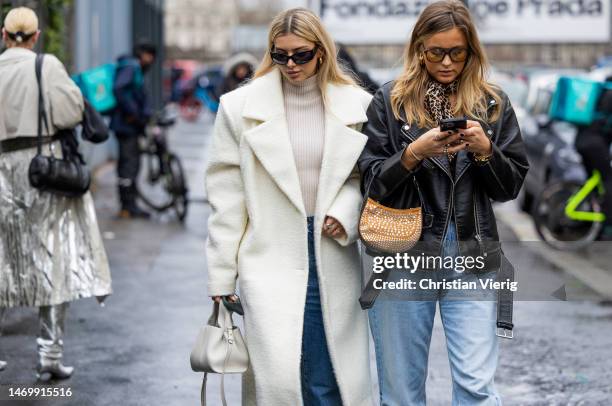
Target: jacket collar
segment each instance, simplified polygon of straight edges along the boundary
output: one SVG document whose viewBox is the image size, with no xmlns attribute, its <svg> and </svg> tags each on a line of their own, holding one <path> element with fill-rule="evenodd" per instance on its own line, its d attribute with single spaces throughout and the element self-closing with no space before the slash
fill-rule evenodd
<svg viewBox="0 0 612 406">
<path fill-rule="evenodd" d="M 33 56 L 37 54 L 29 49 L 21 47 L 13 47 L 7 49 L 0 55 L 0 59 L 3 60 L 21 59 L 28 56 Z"/>
<path fill-rule="evenodd" d="M 32 50 L 27 48 L 21 47 L 10 47 L 12 48 L 8 48 L 2 53 L 10 55 L 13 54 L 17 55 L 19 54 L 28 55 L 34 54 L 36 53 Z"/>
<path fill-rule="evenodd" d="M 276 69 L 271 72 L 253 81 L 244 89 L 247 93 L 242 115 L 246 119 L 259 121 L 244 133 L 244 137 L 264 168 L 279 187 L 297 209 L 305 215 L 299 180 L 291 146 L 284 108 L 284 102 L 280 72 Z M 352 127 L 352 124 L 359 124 L 367 121 L 363 100 L 363 92 L 352 86 L 341 86 L 329 85 L 327 89 L 325 115 L 325 136 L 323 158 L 319 180 L 319 187 L 317 192 L 316 215 L 321 220 L 333 202 L 343 184 L 351 174 L 368 138 Z"/>
</svg>

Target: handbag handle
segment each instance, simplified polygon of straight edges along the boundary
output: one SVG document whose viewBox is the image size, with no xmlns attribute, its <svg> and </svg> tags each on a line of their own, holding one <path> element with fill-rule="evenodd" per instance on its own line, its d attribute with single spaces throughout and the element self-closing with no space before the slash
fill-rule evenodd
<svg viewBox="0 0 612 406">
<path fill-rule="evenodd" d="M 204 373 L 203 381 L 201 387 L 201 406 L 207 406 L 206 394 L 207 380 L 207 373 Z M 222 374 L 221 379 L 221 390 L 220 388 L 221 394 L 220 393 L 221 397 L 222 404 L 223 406 L 227 406 L 227 402 L 225 394 L 224 381 L 224 374 Z"/>
<path fill-rule="evenodd" d="M 214 302 L 213 312 L 207 324 L 218 327 L 222 327 L 226 330 L 232 330 L 234 326 L 232 318 L 232 313 L 234 310 L 225 305 L 226 298 L 224 297 L 224 307 L 218 302 Z M 207 373 L 204 373 L 201 389 L 201 406 L 206 406 Z M 224 383 L 224 373 L 221 373 L 221 377 L 220 394 L 223 406 L 227 406 Z M 231 355 L 232 343 L 228 343 L 226 356 L 224 363 L 227 363 Z M 223 318 L 223 326 L 219 325 L 219 318 L 220 314 Z"/>
<path fill-rule="evenodd" d="M 208 325 L 219 327 L 233 326 L 232 312 L 240 313 L 232 308 L 227 306 L 228 305 L 221 306 L 220 303 L 215 302 L 213 306 L 213 312 L 209 318 Z M 219 317 L 222 312 L 224 326 L 219 325 Z M 225 310 L 221 311 L 221 309 L 222 308 Z"/>
<path fill-rule="evenodd" d="M 44 54 L 37 54 L 35 62 L 35 71 L 37 80 L 38 88 L 38 115 L 37 138 L 37 156 L 42 154 L 43 137 L 42 132 L 42 124 L 44 123 L 45 128 L 48 134 L 49 132 L 49 128 L 46 111 L 44 103 L 43 88 L 42 69 L 44 58 Z"/>
<path fill-rule="evenodd" d="M 372 175 L 370 179 L 367 183 L 367 184 L 363 198 L 360 213 L 362 213 L 366 205 L 368 200 L 370 197 L 370 190 L 374 181 L 376 176 Z M 418 186 L 418 181 L 417 181 L 415 176 L 412 176 L 413 182 L 417 190 L 417 193 L 419 197 L 419 201 L 423 207 L 423 200 L 419 185 Z M 377 200 L 376 200 L 379 204 L 381 202 Z"/>
</svg>

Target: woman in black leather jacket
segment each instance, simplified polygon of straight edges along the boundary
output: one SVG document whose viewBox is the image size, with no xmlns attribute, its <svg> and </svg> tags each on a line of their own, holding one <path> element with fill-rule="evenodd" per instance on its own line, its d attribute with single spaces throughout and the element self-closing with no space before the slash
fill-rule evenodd
<svg viewBox="0 0 612 406">
<path fill-rule="evenodd" d="M 422 249 L 426 254 L 454 258 L 454 266 L 427 273 L 422 269 L 412 276 L 441 284 L 428 285 L 418 297 L 405 297 L 399 301 L 378 299 L 369 313 L 376 348 L 382 405 L 425 405 L 425 386 L 428 352 L 437 301 L 445 331 L 453 379 L 453 404 L 500 404 L 501 400 L 493 385 L 498 349 L 496 333 L 496 297 L 481 291 L 488 300 L 474 300 L 460 283 L 494 279 L 502 257 L 496 223 L 491 201 L 507 201 L 516 198 L 529 168 L 518 124 L 512 107 L 505 93 L 486 81 L 487 60 L 467 8 L 458 0 L 447 0 L 434 3 L 425 8 L 415 26 L 405 54 L 405 69 L 398 79 L 383 86 L 376 94 L 367 112 L 368 122 L 363 131 L 369 139 L 358 164 L 362 175 L 362 186 L 371 198 L 386 206 L 397 208 L 423 207 Z M 439 121 L 455 117 L 467 117 L 467 128 L 456 131 L 440 131 Z M 481 259 L 485 265 L 484 269 L 467 270 L 457 261 L 458 257 Z"/>
</svg>

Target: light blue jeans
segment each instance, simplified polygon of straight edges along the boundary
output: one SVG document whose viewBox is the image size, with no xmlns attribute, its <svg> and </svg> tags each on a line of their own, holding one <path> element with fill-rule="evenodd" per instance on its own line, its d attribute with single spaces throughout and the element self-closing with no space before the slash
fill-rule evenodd
<svg viewBox="0 0 612 406">
<path fill-rule="evenodd" d="M 428 291 L 433 294 L 430 300 L 377 300 L 368 314 L 375 346 L 380 393 L 381 406 L 418 406 L 427 404 L 425 387 L 428 370 L 428 356 L 437 302 L 439 302 L 441 318 L 444 329 L 453 383 L 452 405 L 501 405 L 501 399 L 494 386 L 494 379 L 498 358 L 498 342 L 496 334 L 496 302 L 493 294 L 485 293 L 489 300 L 467 300 L 461 297 L 461 291 Z M 451 221 L 444 241 L 443 256 L 456 256 L 458 252 L 456 229 Z M 451 270 L 444 272 L 435 272 L 436 276 L 427 275 L 434 280 L 460 278 L 464 281 L 479 277 L 473 274 L 459 273 Z M 494 277 L 494 272 L 479 276 Z"/>
</svg>

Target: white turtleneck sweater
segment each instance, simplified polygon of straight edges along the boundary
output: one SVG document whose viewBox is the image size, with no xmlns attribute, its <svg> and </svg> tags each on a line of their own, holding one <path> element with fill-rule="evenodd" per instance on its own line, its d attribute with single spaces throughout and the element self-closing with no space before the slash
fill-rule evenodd
<svg viewBox="0 0 612 406">
<path fill-rule="evenodd" d="M 316 75 L 299 83 L 292 83 L 283 78 L 283 88 L 285 109 L 290 141 L 292 146 L 295 163 L 300 183 L 301 191 L 305 209 L 308 216 L 314 215 L 316 204 L 318 185 L 323 156 L 325 132 L 325 111 L 322 96 L 317 81 Z"/>
</svg>

